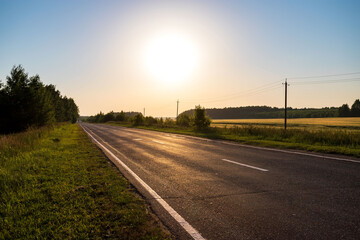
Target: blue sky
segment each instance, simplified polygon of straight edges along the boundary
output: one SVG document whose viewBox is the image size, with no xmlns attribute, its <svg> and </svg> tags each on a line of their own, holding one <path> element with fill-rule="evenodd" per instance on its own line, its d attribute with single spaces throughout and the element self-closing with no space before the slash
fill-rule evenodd
<svg viewBox="0 0 360 240">
<path fill-rule="evenodd" d="M 127 110 L 141 111 L 146 106 L 147 113 L 156 116 L 175 116 L 176 100 L 180 98 L 180 111 L 186 110 L 198 103 L 207 107 L 220 107 L 258 105 L 283 106 L 283 89 L 280 82 L 287 77 L 327 75 L 342 73 L 360 72 L 360 1 L 172 1 L 8 1 L 0 0 L 0 79 L 5 80 L 13 65 L 22 64 L 30 75 L 39 74 L 43 82 L 55 84 L 63 94 L 74 98 L 83 116 L 100 112 Z M 194 43 L 200 54 L 199 67 L 186 79 L 166 83 L 157 81 L 147 73 L 141 61 L 141 50 L 158 32 L 180 32 Z M 360 75 L 338 77 L 339 83 L 294 85 L 289 87 L 289 107 L 310 107 L 339 106 L 344 103 L 351 103 L 360 96 L 360 81 L 343 82 L 339 79 L 356 78 Z M 275 83 L 274 88 L 250 94 L 252 90 L 270 83 Z"/>
</svg>

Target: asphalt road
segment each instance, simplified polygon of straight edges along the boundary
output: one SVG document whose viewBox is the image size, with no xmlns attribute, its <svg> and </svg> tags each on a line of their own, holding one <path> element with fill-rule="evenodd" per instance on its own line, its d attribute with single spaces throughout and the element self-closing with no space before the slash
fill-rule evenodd
<svg viewBox="0 0 360 240">
<path fill-rule="evenodd" d="M 360 239 L 360 160 L 342 156 L 334 156 L 338 159 L 326 158 L 332 155 L 321 157 L 304 154 L 245 146 L 244 145 L 145 130 L 106 125 L 81 123 L 84 129 L 125 164 L 195 229 L 206 239 Z M 154 196 L 150 194 L 142 184 L 121 165 L 116 163 L 123 173 L 148 201 L 155 212 L 177 239 L 189 239 L 193 238 L 169 214 Z"/>
</svg>

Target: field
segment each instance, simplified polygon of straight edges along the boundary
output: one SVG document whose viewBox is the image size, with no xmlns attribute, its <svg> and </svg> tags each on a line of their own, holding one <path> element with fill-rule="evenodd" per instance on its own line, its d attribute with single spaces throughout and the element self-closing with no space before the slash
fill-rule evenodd
<svg viewBox="0 0 360 240">
<path fill-rule="evenodd" d="M 287 126 L 290 128 L 301 128 L 324 129 L 339 129 L 360 130 L 360 117 L 351 117 L 347 118 L 309 118 L 287 119 Z M 226 127 L 246 125 L 263 126 L 267 126 L 283 128 L 284 126 L 284 119 L 216 119 L 212 120 L 212 127 L 223 127 L 228 126 Z"/>
<path fill-rule="evenodd" d="M 89 139 L 77 124 L 64 124 L 53 128 L 43 128 L 12 135 L 0 136 L 0 239 L 143 239 L 167 239 L 170 235 L 162 230 L 159 223 L 150 212 L 144 201 L 135 191 L 126 180 L 104 155 Z"/>
</svg>

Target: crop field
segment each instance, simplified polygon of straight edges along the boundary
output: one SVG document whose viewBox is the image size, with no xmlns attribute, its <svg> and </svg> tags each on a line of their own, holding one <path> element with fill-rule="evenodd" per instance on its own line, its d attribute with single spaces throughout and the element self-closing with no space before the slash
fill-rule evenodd
<svg viewBox="0 0 360 240">
<path fill-rule="evenodd" d="M 295 128 L 318 129 L 339 129 L 356 130 L 360 131 L 360 117 L 350 117 L 348 118 L 306 118 L 288 119 L 287 122 L 289 128 Z M 284 119 L 216 119 L 212 120 L 212 127 L 219 127 L 246 126 L 251 125 L 258 126 L 279 127 L 283 127 L 284 123 Z"/>
</svg>

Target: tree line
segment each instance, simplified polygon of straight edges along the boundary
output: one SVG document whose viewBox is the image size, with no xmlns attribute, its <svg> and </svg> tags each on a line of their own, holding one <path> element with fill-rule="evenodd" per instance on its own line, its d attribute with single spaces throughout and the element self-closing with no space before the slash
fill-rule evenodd
<svg viewBox="0 0 360 240">
<path fill-rule="evenodd" d="M 210 125 L 211 121 L 210 117 L 206 113 L 206 109 L 200 106 L 195 106 L 195 109 L 192 114 L 188 114 L 184 113 L 180 114 L 175 120 L 171 118 L 157 118 L 150 116 L 143 116 L 143 114 L 138 112 L 123 112 L 123 111 L 115 113 L 116 112 L 111 111 L 105 114 L 101 112 L 95 115 L 88 117 L 83 121 L 93 123 L 103 123 L 112 121 L 119 122 L 130 123 L 134 126 L 145 126 L 168 127 L 193 127 L 199 130 L 207 129 Z"/>
<path fill-rule="evenodd" d="M 9 76 L 6 77 L 6 82 L 4 85 L 0 80 L 0 107 L 2 113 L 0 117 L 0 133 L 13 133 L 23 131 L 31 127 L 38 127 L 55 123 L 56 122 L 64 122 L 69 121 L 73 123 L 76 122 L 79 116 L 79 110 L 73 99 L 62 95 L 53 84 L 46 85 L 40 81 L 39 75 L 29 77 L 22 66 L 18 65 L 13 67 Z"/>
<path fill-rule="evenodd" d="M 352 109 L 350 109 L 348 104 L 343 104 L 339 109 L 339 116 L 342 117 L 360 117 L 360 101 L 358 98 L 353 104 L 351 108 Z"/>
<path fill-rule="evenodd" d="M 280 118 L 284 118 L 284 108 L 271 107 L 267 106 L 246 106 L 244 107 L 215 108 L 210 109 L 206 109 L 207 114 L 213 119 L 257 119 Z M 347 104 L 342 105 L 341 107 L 309 108 L 295 109 L 297 108 L 288 108 L 287 115 L 288 118 L 314 118 L 337 117 L 360 117 L 360 102 L 358 98 L 354 103 L 351 108 L 351 110 Z M 193 109 L 183 112 L 186 114 L 193 114 Z"/>
</svg>

